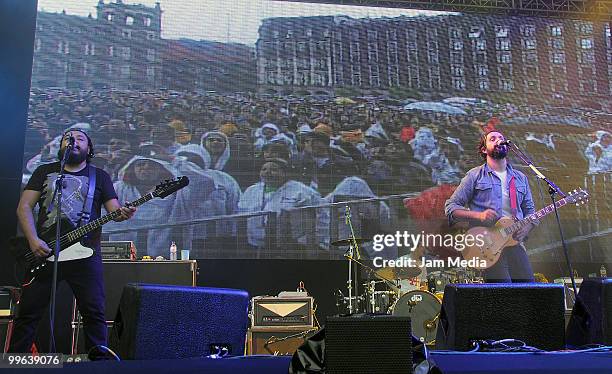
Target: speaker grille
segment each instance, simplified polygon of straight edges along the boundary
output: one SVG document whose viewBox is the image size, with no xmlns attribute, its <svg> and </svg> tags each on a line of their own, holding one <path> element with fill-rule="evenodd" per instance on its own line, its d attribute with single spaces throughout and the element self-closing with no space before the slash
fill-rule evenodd
<svg viewBox="0 0 612 374">
<path fill-rule="evenodd" d="M 350 373 L 355 374 L 392 373 L 412 373 L 412 347 L 410 318 L 406 317 L 362 315 L 364 316 L 340 317 L 328 317 L 325 329 L 325 364 L 328 373 L 333 374 Z"/>
<path fill-rule="evenodd" d="M 446 285 L 443 304 L 436 339 L 436 349 L 471 350 L 471 340 L 502 339 L 515 339 L 520 340 L 531 346 L 546 350 L 555 350 L 564 348 L 564 292 L 563 285 L 553 284 L 508 284 L 460 285 Z"/>
</svg>

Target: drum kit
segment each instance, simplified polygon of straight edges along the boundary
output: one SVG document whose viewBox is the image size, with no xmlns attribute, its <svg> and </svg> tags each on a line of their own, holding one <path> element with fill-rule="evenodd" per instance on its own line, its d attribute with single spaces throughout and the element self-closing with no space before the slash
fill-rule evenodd
<svg viewBox="0 0 612 374">
<path fill-rule="evenodd" d="M 411 318 L 413 335 L 422 342 L 426 344 L 434 344 L 437 327 L 445 285 L 453 283 L 482 283 L 482 279 L 475 270 L 467 268 L 438 270 L 428 272 L 426 278 L 421 275 L 423 271 L 418 267 L 385 267 L 373 268 L 362 262 L 359 255 L 359 245 L 370 240 L 354 237 L 332 242 L 332 246 L 348 246 L 349 248 L 345 254 L 349 265 L 349 274 L 347 283 L 348 297 L 340 290 L 336 290 L 336 303 L 339 313 L 344 314 L 364 313 L 387 314 Z M 356 272 L 353 280 L 353 272 L 358 266 L 353 267 L 353 263 L 360 266 L 370 274 L 370 279 L 361 284 L 362 294 L 358 293 Z M 350 211 L 347 206 L 347 223 L 350 227 Z"/>
</svg>

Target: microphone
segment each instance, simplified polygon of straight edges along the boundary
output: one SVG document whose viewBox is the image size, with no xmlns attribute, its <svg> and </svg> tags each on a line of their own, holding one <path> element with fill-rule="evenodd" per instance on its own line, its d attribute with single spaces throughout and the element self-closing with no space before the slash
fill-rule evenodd
<svg viewBox="0 0 612 374">
<path fill-rule="evenodd" d="M 509 140 L 507 140 L 500 142 L 498 145 L 502 146 L 501 145 L 509 146 L 513 143 Z"/>
</svg>

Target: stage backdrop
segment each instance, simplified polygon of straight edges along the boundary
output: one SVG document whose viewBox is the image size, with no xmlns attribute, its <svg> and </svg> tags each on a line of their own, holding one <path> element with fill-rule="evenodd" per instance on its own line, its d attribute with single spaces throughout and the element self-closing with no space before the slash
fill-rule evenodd
<svg viewBox="0 0 612 374">
<path fill-rule="evenodd" d="M 172 240 L 182 249 L 190 249 L 192 258 L 223 259 L 341 259 L 346 248 L 329 244 L 350 235 L 345 216 L 348 205 L 356 236 L 396 233 L 461 233 L 448 228 L 442 206 L 468 169 L 483 163 L 475 149 L 480 134 L 488 128 L 497 128 L 527 153 L 546 175 L 567 192 L 579 188 L 589 191 L 590 202 L 580 207 L 569 205 L 560 210 L 562 225 L 580 275 L 599 274 L 603 263 L 610 269 L 612 140 L 612 46 L 611 23 L 564 19 L 493 16 L 368 7 L 258 1 L 128 2 L 39 0 L 23 172 L 23 184 L 39 164 L 56 160 L 59 138 L 68 127 L 83 127 L 95 142 L 94 164 L 110 172 L 121 201 L 132 201 L 163 179 L 187 174 L 192 184 L 170 197 L 142 206 L 132 221 L 104 226 L 106 240 L 134 240 L 139 255 L 166 256 Z M 532 262 L 550 276 L 565 273 L 557 228 L 553 215 L 547 216 L 527 243 Z M 514 157 L 513 165 L 528 175 L 538 209 L 551 202 L 546 188 Z M 378 253 L 370 242 L 361 251 L 367 257 L 395 258 L 407 252 L 405 247 L 391 246 Z M 456 256 L 455 247 L 431 245 L 425 249 L 434 257 Z"/>
</svg>

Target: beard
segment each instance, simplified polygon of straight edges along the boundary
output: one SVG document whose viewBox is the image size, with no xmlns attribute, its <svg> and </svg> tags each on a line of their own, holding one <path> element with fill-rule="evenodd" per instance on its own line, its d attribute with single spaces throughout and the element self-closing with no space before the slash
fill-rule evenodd
<svg viewBox="0 0 612 374">
<path fill-rule="evenodd" d="M 66 162 L 66 164 L 71 165 L 78 165 L 80 164 L 87 159 L 87 150 L 78 149 L 77 148 L 78 152 L 72 151 L 68 154 Z M 65 149 L 61 150 L 60 149 L 59 156 L 60 160 L 63 159 L 64 155 Z"/>
<path fill-rule="evenodd" d="M 488 154 L 494 159 L 499 160 L 503 159 L 507 156 L 508 150 L 506 146 L 497 146 L 495 147 L 494 147 L 493 151 Z"/>
</svg>

